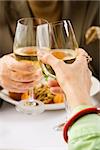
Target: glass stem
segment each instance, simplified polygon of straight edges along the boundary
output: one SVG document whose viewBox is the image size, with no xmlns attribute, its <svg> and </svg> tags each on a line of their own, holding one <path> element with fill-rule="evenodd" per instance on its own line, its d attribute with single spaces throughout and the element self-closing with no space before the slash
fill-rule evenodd
<svg viewBox="0 0 100 150">
<path fill-rule="evenodd" d="M 33 95 L 34 91 L 33 93 L 33 87 L 29 89 L 29 101 L 32 102 L 33 102 L 34 98 L 34 93 Z"/>
</svg>

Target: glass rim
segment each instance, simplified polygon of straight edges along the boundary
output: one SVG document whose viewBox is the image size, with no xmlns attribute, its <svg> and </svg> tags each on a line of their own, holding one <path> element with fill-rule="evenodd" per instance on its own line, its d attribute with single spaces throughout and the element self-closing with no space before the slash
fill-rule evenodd
<svg viewBox="0 0 100 150">
<path fill-rule="evenodd" d="M 61 24 L 65 22 L 66 20 L 66 23 L 71 24 L 71 21 L 68 19 L 61 19 L 63 20 L 59 20 L 54 22 L 48 23 L 51 25 L 56 26 Z"/>
<path fill-rule="evenodd" d="M 36 20 L 40 20 L 43 21 L 43 22 L 39 24 L 33 25 L 33 27 L 37 27 L 39 25 L 44 24 L 48 24 L 48 21 L 46 19 L 38 17 L 22 17 L 24 18 L 19 18 L 21 19 L 17 20 L 17 24 L 18 23 L 24 26 L 27 26 L 27 24 L 21 22 L 21 21 L 28 20 L 34 20 L 32 21 Z"/>
</svg>

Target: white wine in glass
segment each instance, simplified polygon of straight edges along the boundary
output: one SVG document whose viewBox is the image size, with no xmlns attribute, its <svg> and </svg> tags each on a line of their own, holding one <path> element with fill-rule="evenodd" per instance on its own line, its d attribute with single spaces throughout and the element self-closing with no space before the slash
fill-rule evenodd
<svg viewBox="0 0 100 150">
<path fill-rule="evenodd" d="M 67 49 L 69 50 L 65 49 L 67 50 L 63 49 L 65 50 L 61 49 L 55 49 L 49 53 L 53 54 L 52 55 L 61 60 L 68 64 L 70 64 L 74 62 L 76 58 L 76 51 L 69 49 L 71 50 Z M 47 64 L 42 64 L 43 72 L 48 76 L 53 77 L 51 78 L 56 78 L 55 73 L 51 66 Z"/>
<path fill-rule="evenodd" d="M 40 67 L 37 57 L 37 29 L 38 25 L 42 24 L 46 24 L 47 22 L 46 20 L 39 18 L 23 18 L 19 20 L 18 21 L 15 36 L 13 48 L 14 53 L 16 60 L 21 61 L 26 61 L 27 64 L 27 61 L 31 61 L 33 66 L 33 70 L 35 74 L 36 73 Z M 44 110 L 44 105 L 41 101 L 37 100 L 34 99 L 33 94 L 33 88 L 32 88 L 30 89 L 29 90 L 29 98 L 28 100 L 24 100 L 20 101 L 16 107 L 17 110 L 21 112 L 23 112 L 29 114 L 35 114 L 35 115 L 43 112 Z M 36 82 L 37 84 L 37 81 Z M 35 85 L 35 82 L 34 83 Z"/>
</svg>

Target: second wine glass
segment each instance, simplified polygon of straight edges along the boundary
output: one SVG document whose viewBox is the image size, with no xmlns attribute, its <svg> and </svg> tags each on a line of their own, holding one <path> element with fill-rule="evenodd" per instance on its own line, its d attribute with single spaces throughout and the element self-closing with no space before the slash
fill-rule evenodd
<svg viewBox="0 0 100 150">
<path fill-rule="evenodd" d="M 18 21 L 15 36 L 13 48 L 14 53 L 16 60 L 21 61 L 26 61 L 27 64 L 27 61 L 31 61 L 32 62 L 34 74 L 38 71 L 39 67 L 40 67 L 39 64 L 37 57 L 37 29 L 38 25 L 47 23 L 47 21 L 43 19 L 39 18 L 23 18 L 19 20 Z M 37 100 L 34 99 L 33 94 L 33 88 L 29 89 L 29 99 L 25 101 L 25 100 L 20 101 L 16 108 L 18 111 L 23 112 L 29 114 L 38 114 L 44 111 L 44 105 L 41 101 Z M 36 82 L 37 84 L 37 81 Z M 35 85 L 35 82 L 34 83 Z"/>
<path fill-rule="evenodd" d="M 39 25 L 38 27 L 37 34 L 38 42 L 38 46 L 40 51 L 49 51 L 52 55 L 61 60 L 69 64 L 74 62 L 77 55 L 76 48 L 78 48 L 78 45 L 75 36 L 74 31 L 72 27 L 71 22 L 68 20 L 63 20 L 61 21 L 52 23 L 43 25 Z M 50 77 L 56 79 L 56 76 L 54 70 L 47 64 L 43 64 L 41 61 L 41 65 L 43 73 L 45 77 Z"/>
</svg>

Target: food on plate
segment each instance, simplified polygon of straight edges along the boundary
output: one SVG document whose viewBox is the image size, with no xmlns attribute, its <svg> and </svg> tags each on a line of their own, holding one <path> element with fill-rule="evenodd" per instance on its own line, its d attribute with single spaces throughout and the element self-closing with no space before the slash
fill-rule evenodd
<svg viewBox="0 0 100 150">
<path fill-rule="evenodd" d="M 37 99 L 41 101 L 45 104 L 50 104 L 55 102 L 53 101 L 55 96 L 53 93 L 52 94 L 48 86 L 46 85 L 42 85 L 44 84 L 40 85 L 38 88 L 37 85 L 34 89 L 34 95 L 35 99 Z"/>
<path fill-rule="evenodd" d="M 42 85 L 35 86 L 33 90 L 34 90 L 34 98 L 41 101 L 45 104 L 50 104 L 59 103 L 63 103 L 64 101 L 64 95 L 60 93 L 58 94 L 53 94 L 50 90 L 48 86 L 49 85 L 40 84 Z M 9 92 L 11 98 L 15 99 L 16 100 L 26 100 L 30 97 L 29 96 L 28 92 L 22 94 L 18 94 L 18 97 L 17 94 L 11 94 L 11 92 Z"/>
<path fill-rule="evenodd" d="M 56 94 L 54 97 L 53 102 L 56 103 L 63 103 L 64 102 L 64 98 L 63 94 Z"/>
<path fill-rule="evenodd" d="M 20 101 L 21 99 L 22 93 L 19 93 L 9 92 L 9 96 L 13 99 L 17 101 Z"/>
</svg>

